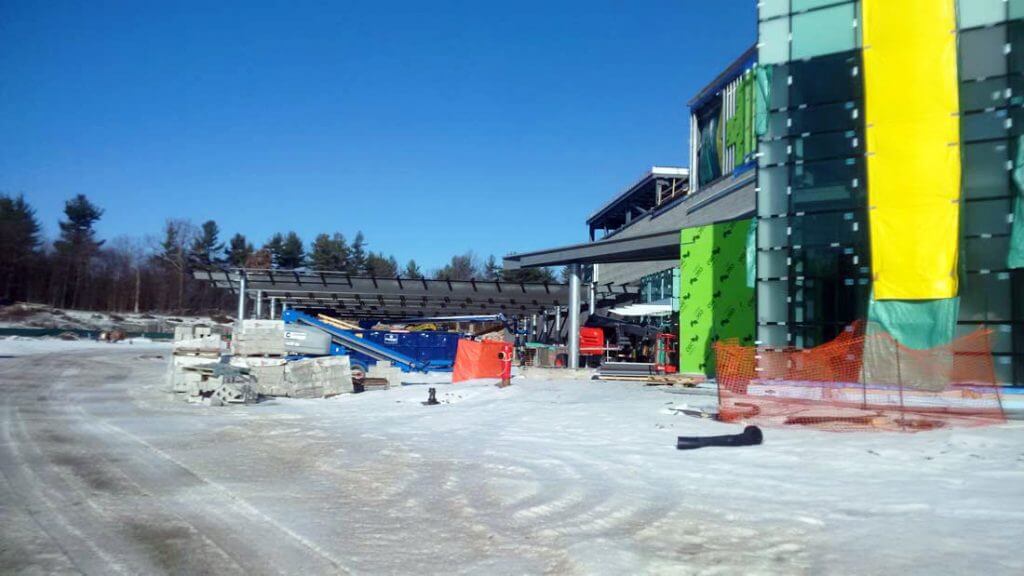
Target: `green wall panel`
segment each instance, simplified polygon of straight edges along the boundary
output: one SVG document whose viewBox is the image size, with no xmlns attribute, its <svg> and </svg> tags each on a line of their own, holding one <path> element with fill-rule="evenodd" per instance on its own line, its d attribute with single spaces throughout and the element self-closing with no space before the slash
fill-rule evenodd
<svg viewBox="0 0 1024 576">
<path fill-rule="evenodd" d="M 715 369 L 712 344 L 721 339 L 738 338 L 743 344 L 752 345 L 754 341 L 755 322 L 754 313 L 754 289 L 747 286 L 746 248 L 751 219 L 685 229 L 681 230 L 680 299 L 680 371 L 684 373 L 698 373 L 714 375 Z"/>
</svg>

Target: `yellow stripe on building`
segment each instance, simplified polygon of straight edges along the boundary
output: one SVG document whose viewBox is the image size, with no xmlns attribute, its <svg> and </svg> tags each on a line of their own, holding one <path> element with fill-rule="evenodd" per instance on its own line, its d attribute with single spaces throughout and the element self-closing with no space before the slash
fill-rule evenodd
<svg viewBox="0 0 1024 576">
<path fill-rule="evenodd" d="M 863 31 L 870 235 L 875 299 L 880 300 L 913 300 L 951 298 L 957 295 L 957 266 L 961 172 L 955 0 L 863 0 Z"/>
</svg>

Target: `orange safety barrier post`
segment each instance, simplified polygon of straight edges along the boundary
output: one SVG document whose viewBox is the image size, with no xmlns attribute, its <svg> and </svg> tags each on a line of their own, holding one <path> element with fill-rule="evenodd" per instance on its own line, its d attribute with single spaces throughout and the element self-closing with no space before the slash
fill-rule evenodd
<svg viewBox="0 0 1024 576">
<path fill-rule="evenodd" d="M 924 350 L 911 349 L 899 344 L 887 332 L 873 330 L 866 334 L 862 323 L 857 322 L 832 341 L 810 349 L 757 347 L 741 346 L 736 340 L 716 342 L 720 420 L 733 422 L 741 421 L 766 425 L 805 425 L 833 431 L 880 430 L 914 431 L 951 426 L 973 426 L 1005 422 L 999 387 L 996 382 L 988 330 L 982 329 L 959 338 L 948 345 Z"/>
<path fill-rule="evenodd" d="M 506 362 L 502 358 L 511 358 L 513 351 L 512 345 L 501 341 L 476 341 L 465 339 L 459 340 L 454 366 L 452 382 L 456 383 L 462 381 L 485 378 L 502 378 Z M 507 361 L 508 367 L 512 364 Z"/>
</svg>

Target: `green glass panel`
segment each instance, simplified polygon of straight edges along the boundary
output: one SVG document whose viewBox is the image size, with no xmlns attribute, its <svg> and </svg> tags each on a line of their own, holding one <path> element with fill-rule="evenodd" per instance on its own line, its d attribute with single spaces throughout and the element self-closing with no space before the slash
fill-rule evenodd
<svg viewBox="0 0 1024 576">
<path fill-rule="evenodd" d="M 855 8 L 852 3 L 792 16 L 792 59 L 801 59 L 852 50 L 857 47 L 856 36 L 857 30 Z"/>
<path fill-rule="evenodd" d="M 837 4 L 840 0 L 792 0 L 792 12 L 798 12 L 820 7 Z"/>
<path fill-rule="evenodd" d="M 966 28 L 987 25 L 1003 21 L 1006 14 L 1006 5 L 1005 0 L 959 0 L 959 24 L 960 28 Z"/>
<path fill-rule="evenodd" d="M 760 0 L 759 18 L 763 20 L 774 17 L 788 14 L 789 10 L 789 0 Z"/>
<path fill-rule="evenodd" d="M 781 18 L 774 20 L 763 22 L 759 25 L 759 64 L 775 64 L 789 61 L 789 18 Z"/>
<path fill-rule="evenodd" d="M 1024 18 L 1024 0 L 1009 0 L 1009 17 L 1012 19 L 1020 18 Z"/>
<path fill-rule="evenodd" d="M 1007 262 L 1009 268 L 1024 268 L 1024 135 L 1018 139 L 1018 148 L 1015 158 L 1014 164 L 1013 179 L 1016 191 L 1009 253 Z"/>
</svg>

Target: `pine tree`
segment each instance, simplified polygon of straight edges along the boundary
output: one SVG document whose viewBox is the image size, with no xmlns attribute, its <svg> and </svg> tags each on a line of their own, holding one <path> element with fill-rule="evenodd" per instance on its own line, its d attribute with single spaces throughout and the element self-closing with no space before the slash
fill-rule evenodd
<svg viewBox="0 0 1024 576">
<path fill-rule="evenodd" d="M 77 306 L 80 294 L 80 290 L 89 265 L 103 242 L 96 239 L 94 225 L 102 216 L 104 211 L 89 201 L 85 195 L 79 194 L 66 202 L 64 211 L 66 219 L 59 222 L 60 237 L 54 244 L 62 270 L 62 281 L 58 288 L 57 304 L 61 306 Z"/>
<path fill-rule="evenodd" d="M 402 273 L 402 278 L 415 279 L 422 279 L 424 276 L 421 270 L 415 260 L 411 259 L 407 264 L 405 268 Z"/>
<path fill-rule="evenodd" d="M 40 233 L 40 225 L 35 215 L 35 210 L 25 201 L 23 196 L 13 197 L 0 194 L 0 279 L 3 298 L 10 299 L 18 297 L 27 299 L 28 289 L 28 269 L 41 246 Z"/>
<path fill-rule="evenodd" d="M 271 257 L 271 266 L 274 268 L 278 268 L 282 267 L 280 263 L 284 240 L 284 236 L 280 233 L 275 233 L 264 245 L 262 249 L 269 253 Z"/>
<path fill-rule="evenodd" d="M 285 236 L 281 245 L 278 257 L 278 267 L 285 269 L 296 269 L 304 267 L 306 258 L 303 242 L 295 232 L 290 232 Z"/>
<path fill-rule="evenodd" d="M 312 250 L 310 256 L 310 264 L 314 270 L 325 271 L 344 271 L 346 267 L 348 258 L 348 247 L 343 235 L 336 233 L 331 236 L 324 234 L 318 235 L 312 245 Z"/>
<path fill-rule="evenodd" d="M 367 258 L 365 249 L 366 243 L 363 233 L 359 231 L 354 239 L 351 250 L 346 269 L 347 273 L 354 276 L 365 274 L 367 271 Z"/>
<path fill-rule="evenodd" d="M 170 272 L 177 276 L 177 307 L 180 311 L 184 308 L 185 292 L 185 281 L 189 267 L 189 256 L 188 247 L 194 240 L 195 232 L 192 223 L 183 219 L 168 219 L 165 224 L 164 231 L 164 238 L 159 247 L 160 251 L 156 256 Z"/>
<path fill-rule="evenodd" d="M 395 277 L 398 275 L 398 267 L 397 262 L 393 257 L 387 258 L 382 254 L 370 251 L 366 259 L 366 272 L 369 276 L 382 278 Z"/>
<path fill-rule="evenodd" d="M 225 252 L 224 260 L 228 266 L 235 268 L 245 267 L 247 261 L 254 251 L 253 245 L 249 243 L 244 235 L 237 233 L 230 239 L 229 244 Z"/>
<path fill-rule="evenodd" d="M 209 220 L 202 224 L 199 234 L 193 240 L 189 250 L 189 257 L 192 265 L 206 268 L 219 265 L 224 262 L 220 255 L 224 248 L 224 243 L 219 241 L 219 228 L 215 221 Z"/>
<path fill-rule="evenodd" d="M 474 253 L 471 251 L 461 255 L 453 256 L 449 264 L 439 270 L 435 275 L 435 279 L 446 280 L 456 280 L 463 281 L 481 277 L 481 273 L 477 258 Z"/>
<path fill-rule="evenodd" d="M 493 255 L 490 255 L 484 266 L 484 277 L 488 280 L 496 281 L 501 279 L 502 273 L 502 268 Z"/>
</svg>

